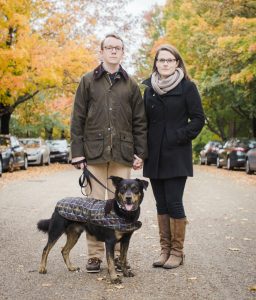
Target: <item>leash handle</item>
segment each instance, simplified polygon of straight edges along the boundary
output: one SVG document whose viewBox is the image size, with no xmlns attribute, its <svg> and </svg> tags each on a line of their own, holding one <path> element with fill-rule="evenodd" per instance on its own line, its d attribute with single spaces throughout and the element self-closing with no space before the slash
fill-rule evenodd
<svg viewBox="0 0 256 300">
<path fill-rule="evenodd" d="M 90 177 L 93 179 L 100 185 L 105 189 L 114 194 L 115 193 L 108 188 L 93 174 L 89 171 L 85 165 L 84 166 L 83 172 L 79 178 L 79 184 L 81 188 L 81 193 L 86 197 L 91 194 L 92 190 L 91 180 Z M 83 191 L 82 189 L 87 187 L 89 184 L 90 189 L 90 193 L 88 195 L 83 193 Z M 85 183 L 86 181 L 86 185 Z"/>
</svg>

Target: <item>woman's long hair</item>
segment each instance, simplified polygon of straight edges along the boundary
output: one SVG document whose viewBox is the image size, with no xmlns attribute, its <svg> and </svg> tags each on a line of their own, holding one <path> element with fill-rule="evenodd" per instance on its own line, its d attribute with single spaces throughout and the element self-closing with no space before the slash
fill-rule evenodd
<svg viewBox="0 0 256 300">
<path fill-rule="evenodd" d="M 152 71 L 154 72 L 158 72 L 156 65 L 156 64 L 160 51 L 167 51 L 171 53 L 175 58 L 178 62 L 178 67 L 182 69 L 183 70 L 185 79 L 190 79 L 187 72 L 184 61 L 183 60 L 180 54 L 177 49 L 174 46 L 167 44 L 163 45 L 161 45 L 157 50 L 154 60 L 153 68 Z"/>
</svg>

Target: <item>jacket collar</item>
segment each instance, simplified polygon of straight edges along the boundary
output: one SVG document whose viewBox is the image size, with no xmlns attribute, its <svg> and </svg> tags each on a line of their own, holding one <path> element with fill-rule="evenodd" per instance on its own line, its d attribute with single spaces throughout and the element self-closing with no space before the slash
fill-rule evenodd
<svg viewBox="0 0 256 300">
<path fill-rule="evenodd" d="M 185 79 L 183 78 L 181 82 L 173 89 L 167 93 L 163 95 L 160 96 L 163 97 L 171 95 L 181 95 L 182 93 L 182 87 Z M 142 84 L 143 84 L 153 89 L 151 82 L 151 75 L 150 77 L 143 81 Z"/>
<path fill-rule="evenodd" d="M 109 73 L 104 69 L 103 64 L 102 62 L 98 67 L 94 69 L 93 74 L 94 79 L 97 80 L 102 77 L 105 73 Z M 127 80 L 129 76 L 128 76 L 127 72 L 123 69 L 121 65 L 120 65 L 119 69 L 117 73 L 121 75 L 125 80 Z"/>
</svg>

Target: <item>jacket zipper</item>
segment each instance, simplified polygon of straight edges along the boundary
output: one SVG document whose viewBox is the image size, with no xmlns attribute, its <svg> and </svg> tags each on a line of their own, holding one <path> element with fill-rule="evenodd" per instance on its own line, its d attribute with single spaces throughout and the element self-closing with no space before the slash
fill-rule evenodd
<svg viewBox="0 0 256 300">
<path fill-rule="evenodd" d="M 109 109 L 110 111 L 110 106 L 108 102 L 108 112 L 110 125 L 109 123 L 110 128 L 109 126 L 110 134 L 110 151 L 112 152 L 113 141 L 112 134 L 112 127 L 110 115 Z M 110 91 L 113 85 L 111 80 L 109 76 L 109 74 L 107 74 L 107 79 L 110 85 L 109 90 Z"/>
</svg>

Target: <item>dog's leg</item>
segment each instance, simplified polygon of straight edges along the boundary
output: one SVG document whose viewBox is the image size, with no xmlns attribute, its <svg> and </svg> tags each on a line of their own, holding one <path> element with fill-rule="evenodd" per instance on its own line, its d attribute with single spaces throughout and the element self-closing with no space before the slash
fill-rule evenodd
<svg viewBox="0 0 256 300">
<path fill-rule="evenodd" d="M 49 228 L 48 237 L 48 241 L 43 251 L 41 262 L 39 268 L 39 273 L 43 274 L 47 273 L 46 265 L 47 263 L 47 259 L 50 251 L 57 241 L 61 236 L 63 233 L 65 229 L 65 219 L 64 219 L 57 214 L 53 214 L 52 220 L 51 220 Z"/>
<path fill-rule="evenodd" d="M 107 241 L 105 242 L 106 254 L 107 261 L 108 265 L 108 269 L 110 276 L 111 283 L 117 284 L 122 283 L 122 282 L 121 278 L 117 276 L 117 274 L 115 270 L 114 257 L 114 249 L 116 242 L 112 240 L 111 241 Z"/>
<path fill-rule="evenodd" d="M 56 241 L 50 242 L 48 240 L 48 242 L 43 251 L 41 262 L 39 268 L 39 273 L 42 274 L 46 274 L 47 272 L 46 266 L 47 262 L 47 259 L 50 251 L 56 242 L 58 240 L 54 240 Z"/>
<path fill-rule="evenodd" d="M 121 268 L 124 276 L 127 277 L 133 277 L 134 275 L 134 274 L 131 270 L 127 269 L 127 254 L 129 246 L 130 239 L 132 234 L 126 235 L 125 234 L 121 240 L 120 258 Z"/>
<path fill-rule="evenodd" d="M 80 268 L 72 265 L 72 264 L 70 261 L 69 254 L 71 250 L 77 242 L 83 230 L 78 232 L 77 233 L 76 228 L 70 227 L 66 233 L 67 233 L 67 239 L 66 243 L 61 252 L 65 263 L 69 271 L 76 271 L 80 270 Z"/>
</svg>

